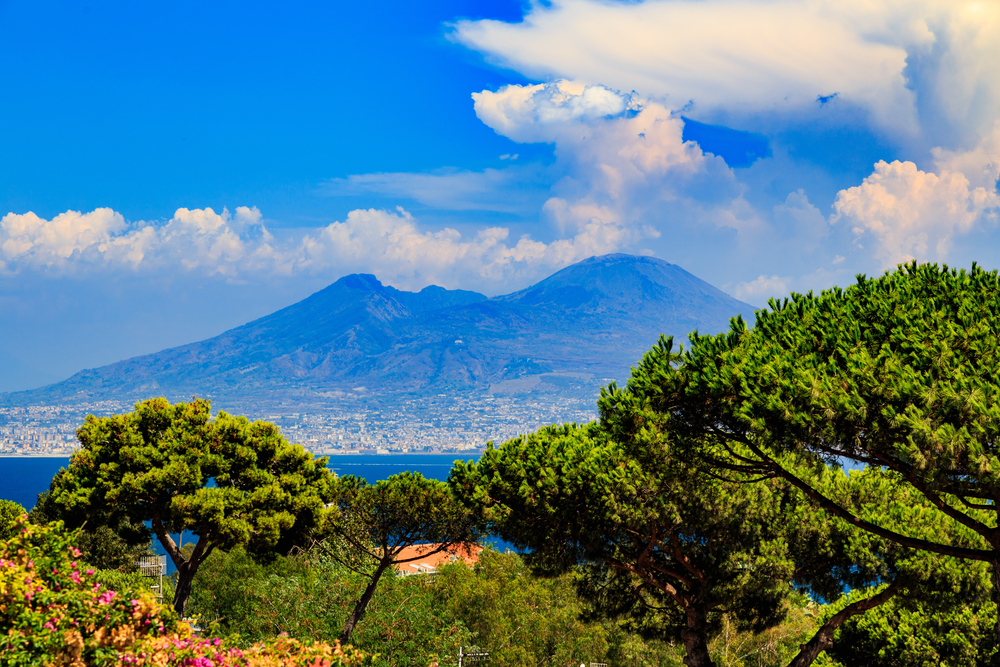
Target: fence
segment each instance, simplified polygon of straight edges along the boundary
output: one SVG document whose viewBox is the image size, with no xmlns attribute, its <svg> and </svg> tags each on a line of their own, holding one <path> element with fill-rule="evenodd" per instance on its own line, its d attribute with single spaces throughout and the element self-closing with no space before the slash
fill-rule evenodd
<svg viewBox="0 0 1000 667">
<path fill-rule="evenodd" d="M 458 656 L 458 667 L 471 664 L 486 663 L 490 662 L 490 653 L 477 647 L 469 647 L 469 652 L 464 652 L 465 647 L 460 646 Z"/>
<path fill-rule="evenodd" d="M 166 574 L 167 563 L 166 562 L 166 555 L 141 556 L 137 563 L 138 573 L 143 577 L 151 579 L 154 581 L 150 584 L 150 588 L 156 596 L 158 601 L 162 603 L 163 599 L 163 578 Z"/>
</svg>

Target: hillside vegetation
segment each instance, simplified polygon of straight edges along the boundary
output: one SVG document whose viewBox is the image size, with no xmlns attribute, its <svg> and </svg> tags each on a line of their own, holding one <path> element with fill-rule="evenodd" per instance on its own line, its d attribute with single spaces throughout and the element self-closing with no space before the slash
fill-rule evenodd
<svg viewBox="0 0 1000 667">
<path fill-rule="evenodd" d="M 78 432 L 82 446 L 27 519 L 9 504 L 2 507 L 7 538 L 0 562 L 0 619 L 12 664 L 27 664 L 34 653 L 52 664 L 298 664 L 457 665 L 459 652 L 486 651 L 497 665 L 647 665 L 728 666 L 995 665 L 1000 658 L 1000 526 L 1000 276 L 974 267 L 969 272 L 913 264 L 851 287 L 772 303 L 751 329 L 738 317 L 725 334 L 693 337 L 684 351 L 665 336 L 636 364 L 626 385 L 604 387 L 596 422 L 547 427 L 492 447 L 475 462 L 456 462 L 446 484 L 410 472 L 371 484 L 360 478 L 330 476 L 323 461 L 288 443 L 272 425 L 210 412 L 207 402 L 143 401 L 129 414 L 87 421 Z M 429 575 L 399 576 L 403 548 L 421 543 L 460 546 L 489 536 L 502 539 L 517 551 L 484 550 L 473 567 L 458 560 Z M 145 521 L 178 567 L 171 609 L 154 605 L 131 574 L 129 558 L 151 539 Z M 171 534 L 182 530 L 196 536 L 192 544 L 174 544 Z M 181 616 L 197 618 L 203 635 L 193 636 Z"/>
</svg>

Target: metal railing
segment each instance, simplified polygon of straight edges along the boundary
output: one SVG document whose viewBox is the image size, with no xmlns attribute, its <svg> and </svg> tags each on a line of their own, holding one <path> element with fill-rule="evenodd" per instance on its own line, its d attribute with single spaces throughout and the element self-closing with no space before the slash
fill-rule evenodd
<svg viewBox="0 0 1000 667">
<path fill-rule="evenodd" d="M 460 646 L 458 656 L 458 667 L 470 664 L 486 663 L 490 662 L 490 653 L 477 647 L 464 647 Z M 469 652 L 463 652 L 465 648 L 469 648 Z"/>
<path fill-rule="evenodd" d="M 137 571 L 140 576 L 155 580 L 150 585 L 150 589 L 156 596 L 158 601 L 162 603 L 163 599 L 163 578 L 166 574 L 167 564 L 166 559 L 166 555 L 155 555 L 153 556 L 141 556 L 137 562 Z"/>
</svg>

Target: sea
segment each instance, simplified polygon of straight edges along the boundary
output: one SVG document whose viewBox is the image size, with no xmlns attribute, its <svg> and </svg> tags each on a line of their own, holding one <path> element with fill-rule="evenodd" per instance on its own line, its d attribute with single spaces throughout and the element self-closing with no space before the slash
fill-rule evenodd
<svg viewBox="0 0 1000 667">
<path fill-rule="evenodd" d="M 478 455 L 438 454 L 396 454 L 392 455 L 335 455 L 329 457 L 328 467 L 339 476 L 354 475 L 361 477 L 372 483 L 385 479 L 392 475 L 407 471 L 419 472 L 427 478 L 445 481 L 455 460 L 475 460 Z M 0 499 L 13 500 L 29 510 L 35 505 L 38 494 L 48 489 L 53 476 L 63 467 L 68 465 L 69 457 L 0 457 Z M 499 540 L 490 539 L 485 540 L 498 548 L 507 546 Z M 161 554 L 165 553 L 158 541 L 154 540 L 154 549 Z M 168 559 L 168 575 L 175 570 L 173 563 Z M 175 535 L 175 541 L 182 538 Z"/>
<path fill-rule="evenodd" d="M 405 471 L 420 472 L 424 477 L 445 481 L 455 460 L 475 460 L 479 454 L 466 455 L 452 454 L 410 454 L 362 455 L 330 455 L 328 465 L 338 476 L 355 475 L 365 478 L 371 484 Z M 35 505 L 38 494 L 48 489 L 50 482 L 59 469 L 68 465 L 69 457 L 0 457 L 0 498 L 15 501 L 28 510 Z"/>
</svg>

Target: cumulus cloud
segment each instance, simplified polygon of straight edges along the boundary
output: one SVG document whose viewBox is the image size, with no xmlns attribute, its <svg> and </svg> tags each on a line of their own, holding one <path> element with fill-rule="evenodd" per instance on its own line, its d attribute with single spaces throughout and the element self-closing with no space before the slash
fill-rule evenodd
<svg viewBox="0 0 1000 667">
<path fill-rule="evenodd" d="M 770 299 L 783 299 L 793 292 L 801 293 L 822 291 L 838 284 L 842 286 L 852 282 L 853 274 L 850 270 L 821 267 L 804 275 L 795 276 L 759 275 L 756 279 L 726 286 L 735 297 L 757 306 L 764 307 Z M 840 264 L 834 259 L 833 264 Z"/>
<path fill-rule="evenodd" d="M 789 193 L 783 203 L 775 206 L 773 210 L 775 226 L 781 229 L 787 241 L 795 242 L 798 253 L 807 253 L 816 250 L 829 232 L 829 225 L 827 220 L 817 207 L 810 202 L 804 190 L 800 189 L 795 192 Z"/>
<path fill-rule="evenodd" d="M 429 206 L 454 210 L 496 210 L 539 215 L 550 226 L 542 229 L 541 237 L 553 238 L 542 255 L 532 256 L 520 240 L 508 247 L 491 227 L 486 238 L 466 238 L 441 252 L 439 257 L 473 256 L 492 243 L 477 261 L 484 261 L 484 276 L 500 267 L 534 261 L 541 266 L 558 268 L 583 257 L 622 250 L 645 252 L 644 242 L 660 237 L 659 224 L 648 215 L 669 202 L 710 227 L 730 227 L 739 231 L 760 227 L 761 219 L 742 197 L 742 189 L 722 158 L 703 153 L 698 144 L 682 140 L 684 121 L 660 104 L 644 100 L 635 93 L 624 94 L 600 85 L 583 86 L 564 81 L 534 85 L 512 85 L 472 94 L 476 116 L 497 133 L 521 143 L 553 143 L 556 161 L 547 167 L 528 165 L 478 171 L 442 170 L 427 174 L 378 174 L 356 175 L 327 182 L 321 192 L 331 195 L 370 193 L 414 199 Z M 360 226 L 350 234 L 351 243 L 360 238 L 377 247 L 376 237 L 364 232 Z M 343 234 L 363 214 L 356 212 L 336 228 Z M 432 240 L 407 232 L 401 237 L 419 245 Z M 518 259 L 500 260 L 511 251 Z M 339 245 L 350 247 L 345 236 Z"/>
<path fill-rule="evenodd" d="M 336 222 L 315 233 L 306 234 L 298 248 L 291 253 L 289 265 L 298 270 L 321 270 L 333 267 L 349 267 L 372 272 L 392 284 L 407 288 L 419 288 L 431 283 L 452 287 L 474 285 L 481 288 L 496 287 L 520 280 L 538 278 L 553 270 L 593 255 L 609 252 L 634 240 L 635 232 L 619 225 L 597 222 L 585 225 L 574 236 L 545 244 L 524 235 L 514 241 L 509 239 L 509 230 L 502 227 L 485 228 L 472 237 L 464 237 L 456 230 L 423 231 L 410 214 L 400 208 L 393 212 L 373 209 L 351 211 L 344 222 Z"/>
<path fill-rule="evenodd" d="M 976 138 L 994 121 L 1000 108 L 1000 81 L 994 64 L 1000 60 L 1000 4 L 970 0 L 915 0 L 875 3 L 864 0 L 706 0 L 702 2 L 651 0 L 639 3 L 609 3 L 602 0 L 556 0 L 551 3 L 533 3 L 521 23 L 508 23 L 492 20 L 469 20 L 456 22 L 452 38 L 500 64 L 541 80 L 563 78 L 584 83 L 599 83 L 622 90 L 638 90 L 676 110 L 691 102 L 695 111 L 723 110 L 731 114 L 792 113 L 818 108 L 820 97 L 866 109 L 877 127 L 892 134 L 914 134 L 922 123 L 936 126 L 931 133 L 949 132 Z"/>
<path fill-rule="evenodd" d="M 643 234 L 634 228 L 594 219 L 569 236 L 546 244 L 524 235 L 513 241 L 506 227 L 489 227 L 467 238 L 455 229 L 426 230 L 403 208 L 391 212 L 375 209 L 351 211 L 345 220 L 277 242 L 262 224 L 260 210 L 239 206 L 233 214 L 205 209 L 180 209 L 164 224 L 130 223 L 112 209 L 98 209 L 90 213 L 68 212 L 47 221 L 33 214 L 9 214 L 0 221 L 0 250 L 6 275 L 29 269 L 84 276 L 103 270 L 122 270 L 148 274 L 161 270 L 222 277 L 235 281 L 266 279 L 270 276 L 339 275 L 354 271 L 374 272 L 383 280 L 398 287 L 418 289 L 431 283 L 452 287 L 474 287 L 490 290 L 542 277 L 554 270 L 593 255 L 614 251 L 634 243 Z"/>
<path fill-rule="evenodd" d="M 862 184 L 839 192 L 834 207 L 833 223 L 843 221 L 851 224 L 858 244 L 874 243 L 874 256 L 887 268 L 909 260 L 944 260 L 950 251 L 955 235 L 967 232 L 986 219 L 996 220 L 1000 199 L 995 188 L 974 187 L 963 173 L 942 170 L 940 174 L 922 171 L 912 162 L 880 162 Z M 962 162 L 961 156 L 951 158 L 953 162 Z"/>
<path fill-rule="evenodd" d="M 545 142 L 555 144 L 556 170 L 560 176 L 542 210 L 561 233 L 575 232 L 598 223 L 636 227 L 637 233 L 656 236 L 657 232 L 643 223 L 644 212 L 664 201 L 696 200 L 699 192 L 710 192 L 714 199 L 727 192 L 738 197 L 734 176 L 721 159 L 703 153 L 696 143 L 682 141 L 683 121 L 662 105 L 644 100 L 634 93 L 622 94 L 600 85 L 580 86 L 564 80 L 547 84 L 506 86 L 496 91 L 484 91 L 472 94 L 476 116 L 499 134 L 522 143 Z"/>
<path fill-rule="evenodd" d="M 949 150 L 939 147 L 932 149 L 935 165 L 939 172 L 960 172 L 969 180 L 971 187 L 976 188 L 981 187 L 987 190 L 995 189 L 1000 178 L 1000 119 L 995 124 L 993 130 L 982 138 L 978 146 L 968 151 L 961 151 Z"/>
<path fill-rule="evenodd" d="M 188 270 L 201 269 L 208 274 L 236 275 L 238 264 L 252 264 L 272 255 L 271 236 L 261 223 L 261 214 L 256 208 L 238 207 L 232 216 L 226 208 L 219 215 L 210 208 L 190 210 L 181 207 L 166 224 L 157 225 L 144 222 L 128 223 L 122 215 L 109 208 L 100 208 L 88 213 L 68 211 L 47 220 L 31 212 L 23 214 L 9 213 L 0 220 L 0 269 L 7 273 L 15 273 L 26 268 L 56 273 L 74 273 L 95 267 L 136 269 L 176 264 Z"/>
</svg>

